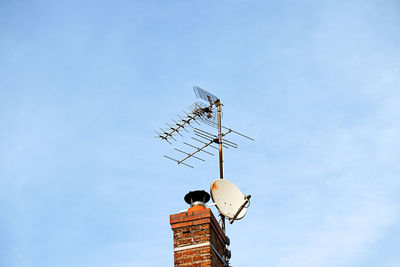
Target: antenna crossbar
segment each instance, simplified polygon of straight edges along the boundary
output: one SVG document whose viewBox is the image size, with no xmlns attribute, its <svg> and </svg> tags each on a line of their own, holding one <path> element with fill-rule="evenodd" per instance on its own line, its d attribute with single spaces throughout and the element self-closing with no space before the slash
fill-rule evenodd
<svg viewBox="0 0 400 267">
<path fill-rule="evenodd" d="M 237 148 L 238 148 L 238 145 L 237 144 L 226 139 L 223 139 L 223 144 L 225 144 L 232 147 Z"/>
<path fill-rule="evenodd" d="M 219 139 L 217 138 L 211 138 L 206 135 L 205 135 L 201 133 L 195 132 L 195 135 L 199 137 L 204 139 L 213 143 L 219 144 Z M 229 149 L 228 145 L 227 147 L 223 142 L 222 145 L 225 148 Z"/>
<path fill-rule="evenodd" d="M 206 131 L 202 130 L 198 128 L 194 128 L 194 131 L 210 137 L 211 138 L 217 138 L 217 136 Z"/>
<path fill-rule="evenodd" d="M 241 133 L 231 129 L 231 128 L 226 127 L 221 125 L 221 129 L 222 128 L 226 130 L 231 130 L 231 132 L 241 136 L 250 140 L 254 141 L 256 140 L 252 138 Z M 206 121 L 201 121 L 204 123 L 210 126 L 218 128 L 216 127 L 218 127 L 218 123 L 213 122 L 213 121 L 208 120 Z"/>
<path fill-rule="evenodd" d="M 193 137 L 191 137 L 192 139 L 199 142 L 203 144 L 207 144 L 205 142 Z M 209 144 L 210 147 L 215 149 L 218 150 L 218 148 L 214 146 L 210 145 Z"/>
<path fill-rule="evenodd" d="M 185 144 L 193 148 L 199 149 L 200 148 L 193 145 L 186 142 L 182 142 Z M 202 151 L 201 149 L 201 151 L 210 155 L 215 156 L 215 155 L 203 149 Z"/>
<path fill-rule="evenodd" d="M 166 155 L 163 156 L 165 157 L 178 163 L 178 164 L 182 164 L 191 168 L 195 168 L 194 167 L 188 164 L 181 162 L 180 162 L 177 160 Z"/>
<path fill-rule="evenodd" d="M 175 150 L 187 155 L 194 158 L 198 159 L 202 161 L 206 161 L 205 160 L 196 156 L 194 156 L 194 153 L 188 153 L 182 150 L 175 148 Z"/>
<path fill-rule="evenodd" d="M 196 150 L 191 153 L 183 152 L 188 155 L 184 158 L 178 161 L 178 165 L 179 164 L 191 157 L 193 157 L 197 158 L 198 157 L 193 156 L 197 153 L 201 151 L 203 151 L 203 149 L 211 145 L 214 141 L 212 140 L 206 143 L 201 147 L 196 149 Z"/>
</svg>

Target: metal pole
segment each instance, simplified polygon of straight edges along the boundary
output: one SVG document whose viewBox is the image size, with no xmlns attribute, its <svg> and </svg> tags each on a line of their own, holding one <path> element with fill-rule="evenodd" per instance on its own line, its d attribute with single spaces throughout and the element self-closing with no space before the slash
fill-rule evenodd
<svg viewBox="0 0 400 267">
<path fill-rule="evenodd" d="M 220 179 L 223 179 L 223 153 L 222 130 L 222 122 L 221 124 L 222 119 L 221 105 L 222 105 L 219 99 L 218 99 L 215 104 L 217 108 L 218 114 L 218 133 L 219 153 L 219 163 L 220 175 Z M 225 234 L 225 215 L 224 217 L 221 213 L 221 227 L 224 234 Z"/>
<path fill-rule="evenodd" d="M 218 114 L 218 134 L 219 152 L 219 161 L 220 175 L 220 179 L 223 179 L 223 155 L 222 148 L 223 150 L 222 136 L 221 113 L 221 104 L 220 100 L 217 100 L 216 103 Z"/>
</svg>

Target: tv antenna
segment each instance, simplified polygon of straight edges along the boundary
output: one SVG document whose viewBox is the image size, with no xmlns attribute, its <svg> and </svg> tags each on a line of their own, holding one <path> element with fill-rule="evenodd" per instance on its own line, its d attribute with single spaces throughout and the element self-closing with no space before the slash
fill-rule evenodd
<svg viewBox="0 0 400 267">
<path fill-rule="evenodd" d="M 224 180 L 223 157 L 223 149 L 238 148 L 239 145 L 225 138 L 228 134 L 233 133 L 240 136 L 254 141 L 254 139 L 222 125 L 222 102 L 218 97 L 195 85 L 193 89 L 196 96 L 205 102 L 197 102 L 191 105 L 185 115 L 179 116 L 177 120 L 172 120 L 171 124 L 167 123 L 167 127 L 156 132 L 158 138 L 172 144 L 173 141 L 177 142 L 178 135 L 183 137 L 183 132 L 189 132 L 189 128 L 194 134 L 191 138 L 195 143 L 182 142 L 193 150 L 187 151 L 175 147 L 174 150 L 184 155 L 181 159 L 176 159 L 165 154 L 164 157 L 188 167 L 193 168 L 187 161 L 192 158 L 202 161 L 206 161 L 199 156 L 200 152 L 210 155 L 214 155 L 209 149 L 218 150 L 219 158 L 219 168 L 220 178 L 212 183 L 211 188 L 211 195 L 220 213 L 222 230 L 225 232 L 225 216 L 232 223 L 236 220 L 243 218 L 250 200 L 250 195 L 244 196 L 238 188 L 231 181 Z M 218 130 L 217 134 L 211 133 L 200 128 L 202 124 L 210 126 Z"/>
</svg>

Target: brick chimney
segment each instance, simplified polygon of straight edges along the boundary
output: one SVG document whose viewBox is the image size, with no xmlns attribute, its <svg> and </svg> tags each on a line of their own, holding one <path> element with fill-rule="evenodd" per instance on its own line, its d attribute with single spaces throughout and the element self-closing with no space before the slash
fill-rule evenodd
<svg viewBox="0 0 400 267">
<path fill-rule="evenodd" d="M 205 207 L 205 203 L 209 198 L 208 192 L 202 191 L 208 195 L 208 199 L 204 202 L 189 198 L 196 192 L 202 192 L 200 191 L 189 192 L 185 197 L 186 202 L 190 203 L 191 205 L 187 212 L 170 215 L 170 222 L 173 233 L 174 245 L 174 267 L 188 266 L 201 267 L 205 266 L 220 267 L 228 266 L 225 260 L 226 248 L 227 239 L 211 210 Z"/>
</svg>

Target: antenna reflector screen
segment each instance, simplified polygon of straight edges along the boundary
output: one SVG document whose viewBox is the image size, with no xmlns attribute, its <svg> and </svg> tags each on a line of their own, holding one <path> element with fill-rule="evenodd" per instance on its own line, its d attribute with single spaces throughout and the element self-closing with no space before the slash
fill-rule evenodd
<svg viewBox="0 0 400 267">
<path fill-rule="evenodd" d="M 221 214 L 230 219 L 232 219 L 238 211 L 243 204 L 245 200 L 245 198 L 243 194 L 238 187 L 227 179 L 216 179 L 211 185 L 211 196 Z M 239 214 L 236 218 L 236 221 L 244 217 L 248 208 L 243 208 Z"/>
<path fill-rule="evenodd" d="M 218 100 L 218 98 L 212 94 L 201 88 L 197 86 L 193 86 L 194 91 L 197 98 L 200 98 L 206 101 L 211 101 L 213 103 Z"/>
</svg>

